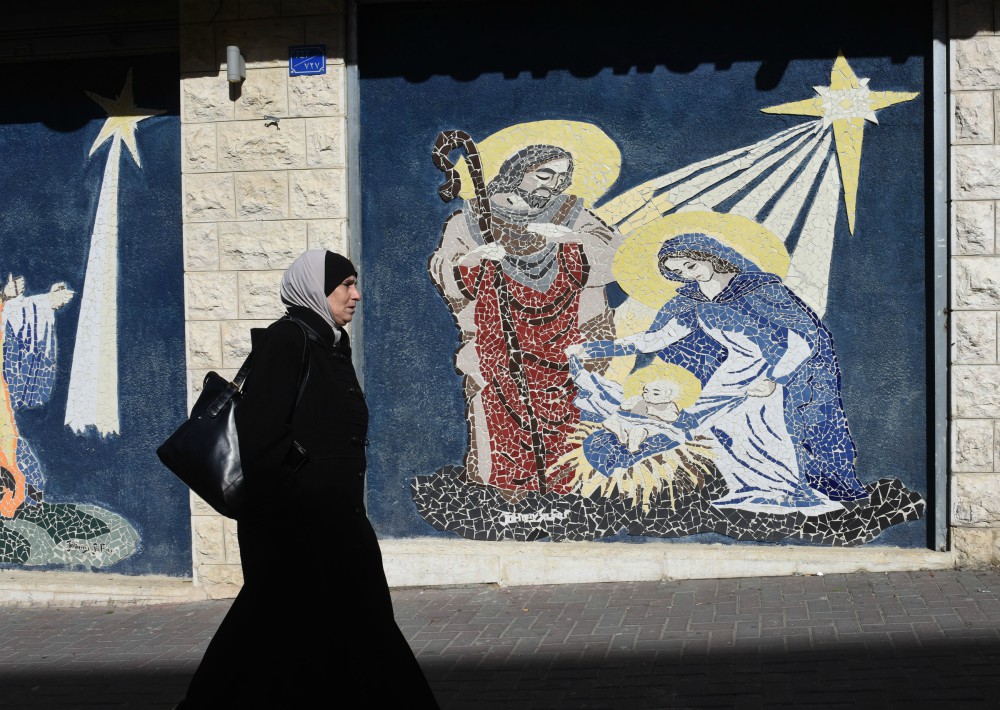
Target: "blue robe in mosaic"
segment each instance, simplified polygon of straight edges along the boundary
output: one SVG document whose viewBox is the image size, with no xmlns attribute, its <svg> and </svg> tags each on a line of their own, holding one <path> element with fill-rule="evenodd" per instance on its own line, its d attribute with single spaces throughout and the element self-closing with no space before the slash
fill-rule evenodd
<svg viewBox="0 0 1000 710">
<path fill-rule="evenodd" d="M 0 318 L 2 327 L 3 379 L 11 411 L 38 406 L 48 401 L 54 384 L 56 350 L 54 324 L 54 313 L 47 293 L 29 297 L 21 295 L 4 302 Z M 16 461 L 29 489 L 26 503 L 33 504 L 41 501 L 44 478 L 39 462 L 24 437 L 18 437 L 16 445 Z M 8 416 L 6 407 L 0 407 L 0 416 Z"/>
<path fill-rule="evenodd" d="M 740 269 L 717 297 L 709 298 L 693 283 L 663 269 L 663 277 L 684 282 L 674 297 L 666 302 L 646 332 L 612 341 L 596 341 L 584 345 L 588 357 L 637 355 L 636 369 L 656 358 L 685 367 L 696 375 L 704 386 L 696 404 L 684 409 L 671 425 L 661 424 L 637 452 L 630 452 L 609 431 L 599 430 L 585 440 L 584 452 L 593 467 L 606 475 L 701 435 L 714 441 L 717 467 L 729 486 L 729 495 L 712 503 L 718 507 L 763 512 L 799 511 L 813 515 L 842 507 L 839 503 L 868 496 L 856 475 L 855 447 L 849 431 L 840 391 L 840 372 L 831 335 L 817 315 L 773 274 L 765 272 L 731 248 L 704 234 L 683 234 L 666 241 L 660 251 L 661 258 L 686 249 L 716 254 Z M 583 419 L 600 420 L 597 402 L 614 391 L 593 387 L 593 379 L 585 376 L 578 380 Z M 765 378 L 777 384 L 770 397 L 750 396 L 747 388 Z"/>
</svg>

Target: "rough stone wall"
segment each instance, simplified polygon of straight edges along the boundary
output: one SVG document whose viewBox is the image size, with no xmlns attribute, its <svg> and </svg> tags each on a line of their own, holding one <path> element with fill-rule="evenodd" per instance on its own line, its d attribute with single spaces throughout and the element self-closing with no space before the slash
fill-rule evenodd
<svg viewBox="0 0 1000 710">
<path fill-rule="evenodd" d="M 180 0 L 181 38 L 182 198 L 183 202 L 188 400 L 193 403 L 205 373 L 211 369 L 233 377 L 249 349 L 249 329 L 269 322 L 284 313 L 276 292 L 283 270 L 306 248 L 326 248 L 348 254 L 345 154 L 345 17 L 343 0 L 218 0 Z M 235 522 L 217 515 L 199 499 L 192 497 L 192 528 L 195 581 L 214 597 L 231 597 L 242 582 Z M 328 73 L 319 76 L 289 77 L 289 46 L 325 44 Z M 226 46 L 238 45 L 246 63 L 246 79 L 233 91 L 226 77 Z"/>
<path fill-rule="evenodd" d="M 1000 198 L 1000 50 L 1000 3 L 995 0 L 952 0 L 949 9 L 949 71 L 951 110 L 950 147 L 951 302 L 950 309 L 951 379 L 950 427 L 951 447 L 950 484 L 951 505 L 951 543 L 960 563 L 974 565 L 1000 563 L 1000 437 L 996 434 L 1000 415 L 1000 364 L 997 333 L 1000 314 L 1000 252 L 997 241 L 998 202 Z"/>
</svg>

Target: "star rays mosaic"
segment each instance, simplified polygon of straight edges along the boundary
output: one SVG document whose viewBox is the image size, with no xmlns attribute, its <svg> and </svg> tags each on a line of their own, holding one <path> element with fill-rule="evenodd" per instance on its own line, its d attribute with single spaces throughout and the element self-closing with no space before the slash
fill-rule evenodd
<svg viewBox="0 0 1000 710">
<path fill-rule="evenodd" d="M 924 517 L 927 503 L 895 478 L 862 481 L 857 470 L 858 453 L 847 416 L 835 338 L 823 320 L 828 302 L 835 227 L 841 209 L 855 232 L 865 123 L 877 124 L 877 112 L 916 98 L 917 93 L 874 90 L 838 55 L 827 86 L 818 86 L 810 99 L 759 109 L 765 113 L 808 117 L 758 142 L 684 166 L 600 202 L 618 177 L 623 156 L 599 125 L 567 119 L 519 123 L 482 138 L 457 129 L 440 133 L 428 157 L 442 173 L 441 199 L 463 202 L 444 224 L 440 244 L 429 260 L 429 275 L 454 317 L 460 342 L 455 358 L 466 405 L 468 447 L 463 461 L 413 479 L 410 492 L 421 517 L 436 528 L 476 540 L 595 539 L 619 535 L 676 538 L 712 532 L 738 541 L 795 542 L 847 546 L 869 543 L 891 526 Z M 614 285 L 625 297 L 608 300 Z"/>
</svg>

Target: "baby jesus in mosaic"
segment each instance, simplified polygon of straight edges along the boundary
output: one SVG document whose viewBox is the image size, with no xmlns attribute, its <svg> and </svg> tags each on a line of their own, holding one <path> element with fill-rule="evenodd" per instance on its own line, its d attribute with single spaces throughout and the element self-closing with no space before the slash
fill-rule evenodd
<svg viewBox="0 0 1000 710">
<path fill-rule="evenodd" d="M 667 380 L 656 380 L 644 386 L 642 394 L 633 396 L 624 400 L 619 407 L 620 411 L 613 414 L 603 422 L 603 426 L 616 435 L 621 443 L 625 443 L 630 451 L 637 451 L 650 432 L 650 428 L 636 423 L 636 419 L 652 422 L 658 421 L 667 423 L 675 421 L 679 415 L 679 408 L 673 400 L 680 390 L 674 383 Z"/>
<path fill-rule="evenodd" d="M 579 391 L 575 404 L 581 411 L 584 419 L 595 419 L 631 453 L 637 453 L 648 437 L 662 431 L 676 432 L 671 425 L 680 415 L 682 406 L 691 398 L 683 395 L 685 389 L 690 390 L 694 380 L 694 388 L 700 390 L 696 379 L 681 368 L 660 362 L 630 374 L 623 385 L 586 370 L 577 356 L 570 356 L 570 367 Z"/>
</svg>

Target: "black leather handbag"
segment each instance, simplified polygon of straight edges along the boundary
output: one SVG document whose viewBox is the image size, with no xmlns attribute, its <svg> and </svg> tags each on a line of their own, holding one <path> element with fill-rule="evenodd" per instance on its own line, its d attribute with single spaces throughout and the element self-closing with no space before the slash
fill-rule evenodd
<svg viewBox="0 0 1000 710">
<path fill-rule="evenodd" d="M 253 353 L 251 352 L 231 383 L 214 371 L 206 375 L 202 390 L 188 418 L 155 451 L 161 462 L 216 511 L 229 518 L 237 518 L 246 506 L 248 497 L 244 482 L 235 417 L 236 410 L 243 397 L 242 386 L 249 372 Z M 296 407 L 301 396 L 308 378 L 308 337 L 304 349 Z M 295 456 L 301 465 L 305 460 L 305 451 L 293 440 L 290 456 Z"/>
</svg>

